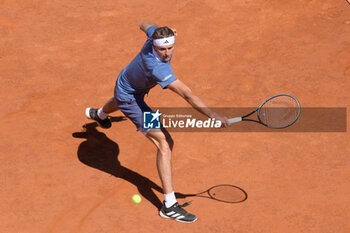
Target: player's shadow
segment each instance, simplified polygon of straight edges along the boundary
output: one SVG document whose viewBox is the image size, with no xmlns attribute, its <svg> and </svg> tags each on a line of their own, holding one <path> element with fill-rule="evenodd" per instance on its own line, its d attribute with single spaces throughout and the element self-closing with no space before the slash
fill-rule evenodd
<svg viewBox="0 0 350 233">
<path fill-rule="evenodd" d="M 82 138 L 86 139 L 79 146 L 77 154 L 79 159 L 83 164 L 108 173 L 114 176 L 125 180 L 136 186 L 139 192 L 142 196 L 153 204 L 156 208 L 161 209 L 162 204 L 158 197 L 154 194 L 153 190 L 163 193 L 161 187 L 149 179 L 130 169 L 122 165 L 118 159 L 119 154 L 120 152 L 118 144 L 107 137 L 104 133 L 100 132 L 96 129 L 97 125 L 96 123 L 90 123 L 83 126 L 85 130 L 84 132 L 76 132 L 71 135 L 75 138 Z M 111 122 L 117 122 L 125 120 L 125 117 L 113 117 Z"/>
<path fill-rule="evenodd" d="M 142 196 L 153 204 L 158 210 L 162 207 L 162 203 L 156 195 L 153 190 L 163 193 L 162 188 L 149 179 L 130 169 L 122 165 L 118 159 L 119 154 L 120 152 L 118 144 L 110 139 L 103 133 L 98 131 L 96 122 L 83 125 L 84 132 L 76 132 L 71 135 L 75 138 L 81 138 L 86 139 L 79 145 L 77 154 L 79 159 L 83 164 L 110 174 L 114 176 L 125 180 L 136 186 Z M 197 194 L 185 194 L 177 192 L 175 194 L 178 199 L 185 199 L 188 197 L 201 196 Z M 126 119 L 123 117 L 111 117 L 112 122 L 119 122 Z M 246 200 L 246 197 L 234 202 L 237 203 Z M 244 189 L 242 193 L 245 193 Z"/>
</svg>

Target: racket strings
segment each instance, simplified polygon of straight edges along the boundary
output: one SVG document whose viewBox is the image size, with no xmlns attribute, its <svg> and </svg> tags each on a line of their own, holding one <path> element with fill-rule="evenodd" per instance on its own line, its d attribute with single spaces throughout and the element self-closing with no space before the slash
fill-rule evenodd
<svg viewBox="0 0 350 233">
<path fill-rule="evenodd" d="M 279 96 L 268 101 L 260 108 L 259 117 L 262 122 L 267 125 L 271 127 L 277 127 L 275 128 L 283 127 L 287 126 L 291 124 L 298 118 L 300 110 L 298 103 L 295 99 L 289 96 Z"/>
</svg>

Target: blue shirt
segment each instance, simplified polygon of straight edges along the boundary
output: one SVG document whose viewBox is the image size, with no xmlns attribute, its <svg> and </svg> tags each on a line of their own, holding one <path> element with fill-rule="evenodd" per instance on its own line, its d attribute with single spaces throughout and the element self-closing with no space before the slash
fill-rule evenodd
<svg viewBox="0 0 350 233">
<path fill-rule="evenodd" d="M 141 51 L 120 73 L 116 83 L 115 95 L 118 101 L 127 101 L 134 100 L 136 95 L 144 95 L 149 92 L 149 90 L 158 84 L 164 89 L 170 84 L 176 80 L 177 80 L 170 65 L 170 61 L 166 62 L 161 61 L 157 59 L 154 55 L 152 50 L 153 44 L 153 40 L 152 35 L 154 31 L 157 27 L 152 26 L 147 29 L 146 34 L 148 38 L 143 47 Z"/>
</svg>

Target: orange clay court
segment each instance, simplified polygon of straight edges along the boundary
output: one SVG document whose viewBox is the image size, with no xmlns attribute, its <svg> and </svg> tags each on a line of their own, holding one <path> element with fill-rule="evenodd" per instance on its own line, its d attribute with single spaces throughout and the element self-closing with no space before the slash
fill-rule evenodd
<svg viewBox="0 0 350 233">
<path fill-rule="evenodd" d="M 185 210 L 198 215 L 198 221 L 192 224 L 185 224 L 159 217 L 157 207 L 163 199 L 155 161 L 156 148 L 141 134 L 136 132 L 134 125 L 119 112 L 112 115 L 114 120 L 112 128 L 107 130 L 97 127 L 83 115 L 86 107 L 99 107 L 112 96 L 115 80 L 119 73 L 139 52 L 146 38 L 138 26 L 143 20 L 176 28 L 178 33 L 172 66 L 176 76 L 184 82 L 211 107 L 253 107 L 272 95 L 285 92 L 296 96 L 304 107 L 350 107 L 350 4 L 345 0 L 303 1 L 255 0 L 239 1 L 215 0 L 123 1 L 119 0 L 87 1 L 0 0 L 0 95 L 1 99 L 0 152 L 0 231 L 6 233 L 57 233 L 174 232 L 178 233 L 207 232 L 266 233 L 350 233 L 350 138 L 348 132 L 171 132 L 174 141 L 173 166 L 175 192 L 186 194 L 198 193 L 218 184 L 231 184 L 241 188 L 248 194 L 248 198 L 241 203 L 229 204 L 201 197 L 186 197 L 178 202 L 193 201 Z M 169 107 L 190 107 L 187 103 L 173 93 L 158 86 L 151 91 L 146 101 L 150 106 Z M 142 194 L 142 203 L 134 204 L 130 198 L 135 194 Z"/>
</svg>

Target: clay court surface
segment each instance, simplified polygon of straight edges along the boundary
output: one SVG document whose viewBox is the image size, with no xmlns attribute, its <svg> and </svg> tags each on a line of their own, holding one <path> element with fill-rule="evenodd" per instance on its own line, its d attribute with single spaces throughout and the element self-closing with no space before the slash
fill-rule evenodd
<svg viewBox="0 0 350 233">
<path fill-rule="evenodd" d="M 199 197 L 188 197 L 178 202 L 193 201 L 186 209 L 199 217 L 195 224 L 184 224 L 159 217 L 157 209 L 163 199 L 155 162 L 155 148 L 146 138 L 139 134 L 129 120 L 123 120 L 120 112 L 113 113 L 113 128 L 102 130 L 84 117 L 85 107 L 99 107 L 112 96 L 115 80 L 120 70 L 135 57 L 147 37 L 137 28 L 141 21 L 153 21 L 161 25 L 168 25 L 178 30 L 177 44 L 172 65 L 176 76 L 184 82 L 211 107 L 250 107 L 275 94 L 290 93 L 297 97 L 304 107 L 350 107 L 349 81 L 350 75 L 350 5 L 344 0 L 306 1 L 252 0 L 160 1 L 122 0 L 86 1 L 60 1 L 0 0 L 0 95 L 1 99 L 0 148 L 0 231 L 6 233 L 55 233 L 184 232 L 295 233 L 305 232 L 320 233 L 350 233 L 350 165 L 349 134 L 345 132 L 283 133 L 249 132 L 194 133 L 174 132 L 175 148 L 173 156 L 174 187 L 176 191 L 185 194 L 193 194 L 219 184 L 237 185 L 248 193 L 248 199 L 241 203 L 229 204 Z M 171 107 L 189 107 L 187 103 L 169 91 L 155 87 L 146 99 L 150 106 Z M 131 196 L 138 193 L 143 195 L 143 201 L 138 205 L 131 203 Z"/>
</svg>

